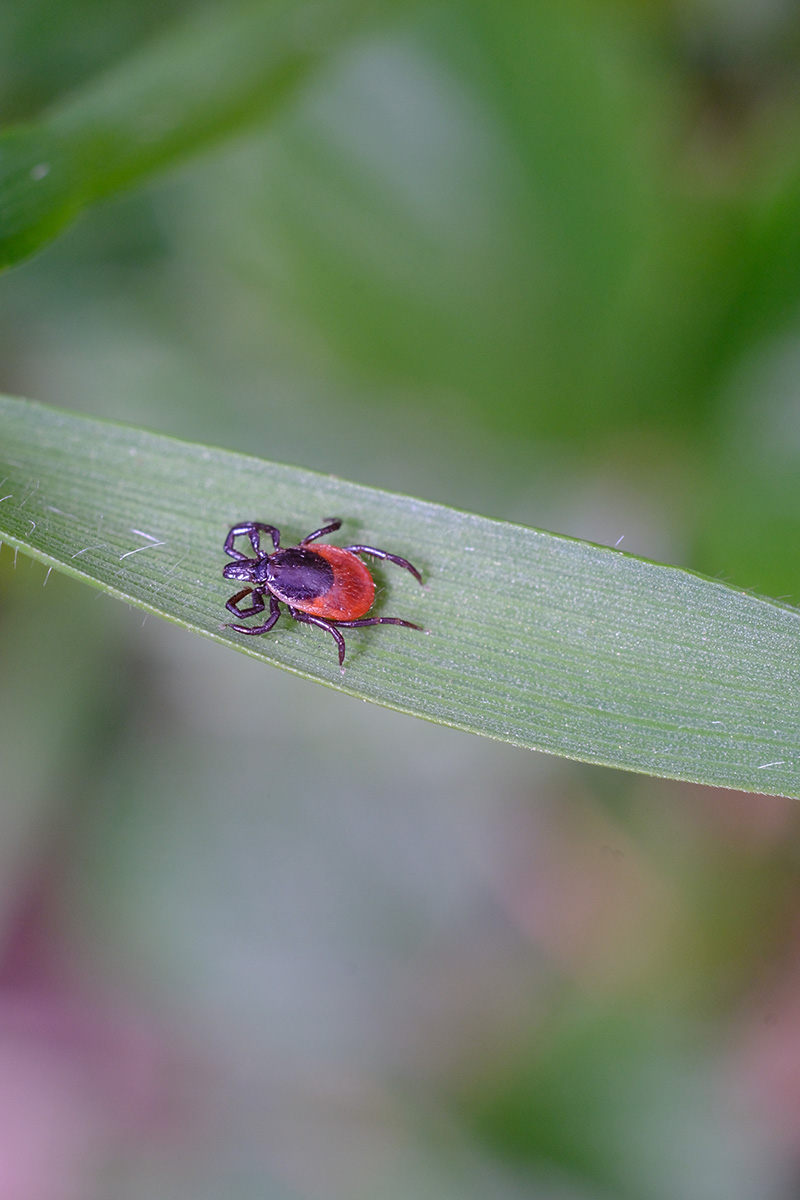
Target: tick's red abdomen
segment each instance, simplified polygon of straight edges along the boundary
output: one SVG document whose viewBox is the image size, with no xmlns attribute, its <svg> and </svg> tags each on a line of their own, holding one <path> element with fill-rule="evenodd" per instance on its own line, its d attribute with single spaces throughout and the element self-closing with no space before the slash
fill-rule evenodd
<svg viewBox="0 0 800 1200">
<path fill-rule="evenodd" d="M 326 560 L 333 570 L 333 586 L 323 595 L 294 605 L 301 611 L 333 621 L 346 621 L 359 619 L 367 614 L 374 602 L 375 586 L 368 568 L 355 554 L 341 547 L 327 544 L 317 544 L 309 548 Z"/>
</svg>

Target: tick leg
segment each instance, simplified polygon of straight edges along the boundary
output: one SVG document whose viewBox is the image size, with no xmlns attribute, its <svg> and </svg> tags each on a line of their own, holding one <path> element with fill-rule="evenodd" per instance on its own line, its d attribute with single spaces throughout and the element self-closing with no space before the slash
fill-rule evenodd
<svg viewBox="0 0 800 1200">
<path fill-rule="evenodd" d="M 281 614 L 279 604 L 276 598 L 270 594 L 270 617 L 262 625 L 251 627 L 234 624 L 230 624 L 228 628 L 247 635 L 259 635 L 268 632 L 275 625 Z M 226 606 L 233 611 L 237 611 L 239 615 L 246 616 L 253 612 L 263 611 L 265 607 L 263 600 L 260 608 L 253 607 L 247 610 L 237 610 L 230 607 L 247 593 L 247 588 L 245 591 L 232 598 Z"/>
<path fill-rule="evenodd" d="M 307 623 L 316 626 L 329 632 L 337 644 L 338 648 L 339 666 L 343 665 L 345 654 L 345 642 L 343 637 L 336 627 L 329 622 L 321 618 L 317 618 L 293 608 L 289 607 L 288 610 L 290 615 L 297 621 L 301 623 Z"/>
<path fill-rule="evenodd" d="M 336 519 L 330 518 L 330 523 L 303 538 L 299 545 L 302 546 L 324 535 L 335 531 L 340 528 L 342 523 L 341 519 Z"/>
<path fill-rule="evenodd" d="M 418 570 L 408 561 L 401 557 L 376 548 L 364 545 L 351 545 L 343 548 L 353 553 L 360 554 L 366 554 L 383 560 L 387 560 L 407 570 L 422 584 L 422 579 Z"/>
<path fill-rule="evenodd" d="M 241 617 L 246 617 L 254 615 L 265 610 L 265 605 L 263 597 L 263 590 L 257 589 L 245 588 L 227 601 L 225 607 L 236 616 Z M 239 605 L 242 599 L 251 594 L 253 602 L 251 606 L 245 609 L 241 609 Z"/>
<path fill-rule="evenodd" d="M 253 549 L 257 556 L 262 557 L 260 546 L 260 532 L 265 532 L 271 535 L 275 551 L 280 548 L 280 532 L 276 527 L 258 522 L 245 522 L 232 528 L 229 532 L 224 545 L 224 552 L 234 559 L 245 560 L 248 556 L 234 547 L 234 541 L 237 537 L 244 536 L 249 537 Z"/>
<path fill-rule="evenodd" d="M 385 624 L 399 625 L 417 630 L 424 631 L 422 627 L 409 621 L 397 618 L 376 617 L 374 618 L 367 618 L 349 621 L 336 621 L 337 626 L 352 628 Z"/>
</svg>

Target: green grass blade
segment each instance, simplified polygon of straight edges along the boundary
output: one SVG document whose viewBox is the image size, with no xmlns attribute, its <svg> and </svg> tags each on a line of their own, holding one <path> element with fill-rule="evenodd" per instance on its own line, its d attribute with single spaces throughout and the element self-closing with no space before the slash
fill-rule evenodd
<svg viewBox="0 0 800 1200">
<path fill-rule="evenodd" d="M 0 399 L 0 538 L 46 563 L 206 636 L 313 679 L 402 711 L 532 748 L 642 772 L 758 791 L 800 796 L 800 612 L 681 570 L 635 558 L 614 550 L 480 517 L 301 470 L 10 399 Z M 388 565 L 378 569 L 378 612 L 422 623 L 430 633 L 390 627 L 347 631 L 346 673 L 341 676 L 330 636 L 283 618 L 270 635 L 249 639 L 223 628 L 225 601 L 235 589 L 221 577 L 225 533 L 235 521 L 258 519 L 277 524 L 290 545 L 331 515 L 344 518 L 341 541 L 380 545 L 413 561 L 424 572 L 424 590 L 405 572 Z"/>
<path fill-rule="evenodd" d="M 91 203 L 147 179 L 152 173 L 246 124 L 274 105 L 315 62 L 384 5 L 378 0 L 274 0 L 264 3 L 224 5 L 194 13 L 156 41 L 61 104 L 36 125 L 11 129 L 0 135 L 0 267 L 6 267 L 40 248 Z"/>
</svg>

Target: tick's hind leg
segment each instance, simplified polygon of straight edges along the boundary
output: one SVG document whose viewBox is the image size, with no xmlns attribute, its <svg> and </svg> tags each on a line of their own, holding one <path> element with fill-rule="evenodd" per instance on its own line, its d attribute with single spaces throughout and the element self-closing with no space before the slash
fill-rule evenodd
<svg viewBox="0 0 800 1200">
<path fill-rule="evenodd" d="M 422 584 L 422 579 L 419 572 L 408 560 L 380 549 L 364 545 L 351 545 L 344 548 L 354 554 L 366 554 L 382 560 L 386 560 L 407 570 Z"/>
<path fill-rule="evenodd" d="M 289 613 L 296 621 L 316 626 L 329 632 L 337 644 L 338 650 L 339 666 L 343 666 L 346 648 L 344 638 L 337 628 L 328 621 L 324 619 L 315 617 L 296 609 L 289 607 L 288 609 Z"/>
<path fill-rule="evenodd" d="M 417 630 L 424 631 L 423 627 L 404 619 L 387 617 L 376 617 L 374 618 L 366 618 L 349 621 L 342 620 L 335 622 L 337 626 L 352 628 L 385 624 L 389 624 L 403 626 Z"/>
<path fill-rule="evenodd" d="M 243 609 L 238 608 L 239 603 L 251 590 L 245 588 L 242 592 L 238 593 L 226 603 L 226 608 L 237 616 L 246 617 L 264 611 L 265 605 L 262 592 L 254 589 L 252 593 L 254 602 L 249 608 Z M 261 625 L 252 627 L 235 624 L 229 624 L 228 628 L 247 635 L 258 635 L 268 632 L 276 623 L 280 616 L 280 609 L 278 601 L 274 596 L 270 595 L 270 615 L 266 622 Z"/>
<path fill-rule="evenodd" d="M 406 620 L 398 618 L 384 617 L 376 617 L 374 618 L 365 618 L 348 621 L 336 621 L 336 626 L 342 627 L 353 628 L 386 624 L 403 626 L 417 630 L 424 631 L 423 627 Z M 340 653 L 340 665 L 343 659 L 343 653 Z M 333 627 L 331 627 L 331 632 L 334 632 Z"/>
</svg>

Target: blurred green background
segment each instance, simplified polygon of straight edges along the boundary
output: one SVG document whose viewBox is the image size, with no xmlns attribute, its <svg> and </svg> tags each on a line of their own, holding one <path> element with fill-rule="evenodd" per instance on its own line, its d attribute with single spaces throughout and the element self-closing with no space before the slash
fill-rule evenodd
<svg viewBox="0 0 800 1200">
<path fill-rule="evenodd" d="M 800 1179 L 800 834 L 790 802 L 635 777 L 540 756 L 413 720 L 327 691 L 159 623 L 3 549 L 0 564 L 0 1195 L 11 1200 L 176 1198 L 606 1200 L 790 1200 Z M 402 6 L 337 47 L 271 116 L 137 192 L 93 210 L 53 245 L 0 280 L 0 389 L 612 545 L 797 602 L 800 579 L 800 11 L 786 0 L 457 0 Z M 5 124 L 28 121 L 195 9 L 187 0 L 36 0 L 0 10 L 0 90 Z"/>
</svg>

